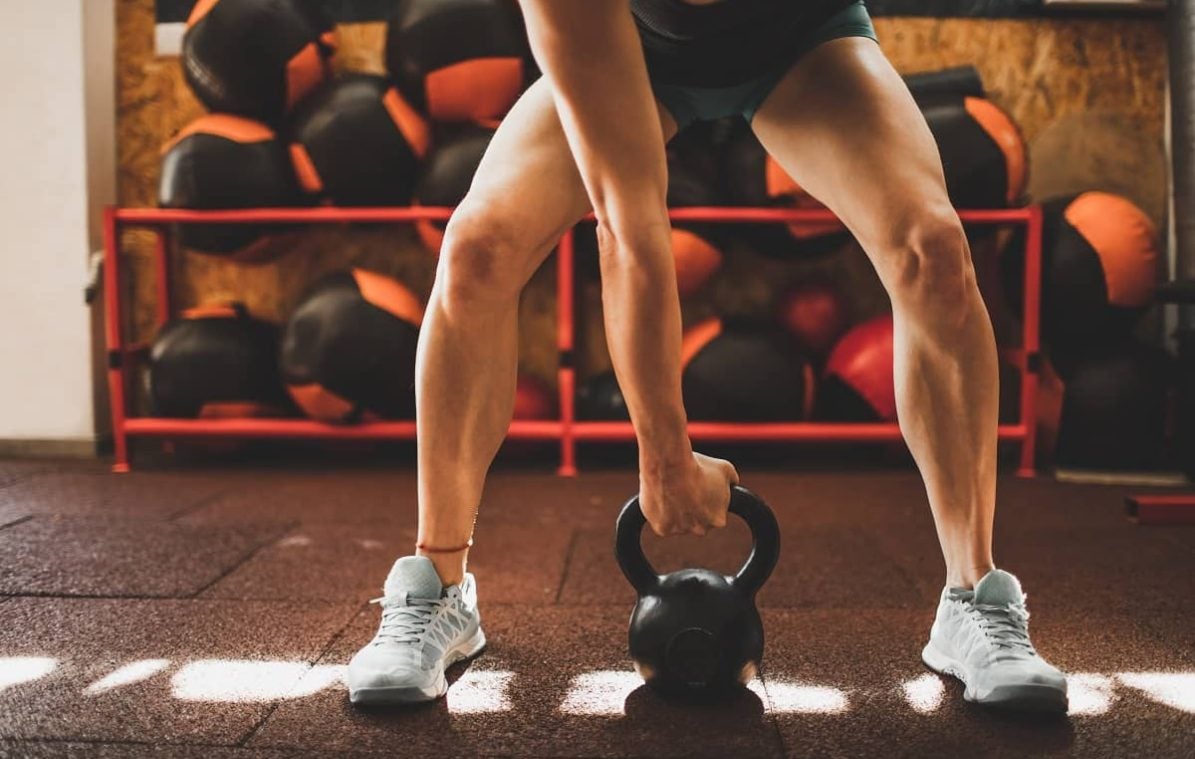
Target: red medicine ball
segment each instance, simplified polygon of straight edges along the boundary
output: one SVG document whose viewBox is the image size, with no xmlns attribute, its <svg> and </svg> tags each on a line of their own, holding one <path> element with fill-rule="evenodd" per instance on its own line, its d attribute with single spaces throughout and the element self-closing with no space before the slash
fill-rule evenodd
<svg viewBox="0 0 1195 759">
<path fill-rule="evenodd" d="M 827 362 L 823 380 L 818 390 L 817 415 L 822 420 L 865 422 L 893 421 L 897 419 L 893 360 L 894 332 L 892 315 L 884 315 L 858 325 L 846 333 L 833 350 Z"/>
<path fill-rule="evenodd" d="M 841 289 L 828 282 L 812 282 L 800 284 L 780 297 L 777 307 L 777 314 L 780 324 L 794 339 L 799 347 L 811 356 L 820 357 L 825 356 L 847 328 L 849 308 Z"/>
</svg>

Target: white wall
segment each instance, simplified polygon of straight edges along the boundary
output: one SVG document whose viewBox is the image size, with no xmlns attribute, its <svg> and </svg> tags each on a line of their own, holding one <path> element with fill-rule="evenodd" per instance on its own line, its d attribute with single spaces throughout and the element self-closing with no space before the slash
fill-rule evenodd
<svg viewBox="0 0 1195 759">
<path fill-rule="evenodd" d="M 88 253 L 99 245 L 99 209 L 114 198 L 114 24 L 112 0 L 39 0 L 38 2 L 0 2 L 0 27 L 5 30 L 6 44 L 0 46 L 0 71 L 6 72 L 0 109 L 0 441 L 87 441 L 94 438 L 91 329 L 89 312 L 82 303 Z"/>
</svg>

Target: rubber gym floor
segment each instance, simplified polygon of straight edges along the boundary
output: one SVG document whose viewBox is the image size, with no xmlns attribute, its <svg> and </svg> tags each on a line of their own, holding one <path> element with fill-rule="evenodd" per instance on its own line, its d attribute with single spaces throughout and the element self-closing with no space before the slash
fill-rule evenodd
<svg viewBox="0 0 1195 759">
<path fill-rule="evenodd" d="M 7 461 L 0 471 L 0 756 L 266 757 L 371 754 L 423 756 L 987 756 L 1190 757 L 1195 749 L 1195 527 L 1143 527 L 1126 520 L 1122 489 L 1002 477 L 996 539 L 998 563 L 1019 575 L 1028 591 L 1035 641 L 1041 653 L 1071 674 L 1071 714 L 1052 720 L 989 712 L 963 703 L 960 684 L 927 672 L 918 661 L 941 582 L 940 560 L 922 487 L 914 471 L 898 469 L 803 473 L 744 470 L 744 482 L 774 506 L 782 527 L 783 556 L 760 597 L 768 637 L 762 678 L 738 697 L 718 706 L 676 706 L 642 687 L 625 656 L 627 618 L 634 598 L 611 556 L 613 516 L 637 485 L 633 471 L 587 472 L 573 480 L 521 469 L 494 472 L 479 521 L 471 568 L 478 577 L 489 648 L 476 662 L 453 668 L 448 699 L 416 708 L 359 710 L 349 706 L 341 668 L 375 630 L 378 609 L 370 605 L 393 558 L 413 544 L 415 482 L 412 473 L 381 468 L 147 468 L 125 475 L 108 475 L 101 464 Z M 736 520 L 713 538 L 646 542 L 659 569 L 701 564 L 730 572 L 744 557 L 749 537 Z"/>
</svg>

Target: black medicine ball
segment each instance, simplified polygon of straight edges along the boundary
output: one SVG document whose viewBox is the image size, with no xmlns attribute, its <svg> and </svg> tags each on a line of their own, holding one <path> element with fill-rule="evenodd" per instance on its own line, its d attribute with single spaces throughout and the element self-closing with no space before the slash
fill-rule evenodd
<svg viewBox="0 0 1195 759">
<path fill-rule="evenodd" d="M 286 149 L 267 125 L 227 114 L 210 114 L 196 120 L 182 130 L 163 150 L 159 188 L 159 205 L 164 208 L 209 210 L 291 206 L 297 203 L 299 196 Z M 233 254 L 237 259 L 252 260 L 257 252 L 251 246 L 268 231 L 278 231 L 282 227 L 244 224 L 179 225 L 179 239 L 184 246 L 211 253 Z"/>
<path fill-rule="evenodd" d="M 275 124 L 311 90 L 330 75 L 330 60 L 336 45 L 334 25 L 317 0 L 198 0 L 191 13 L 183 41 L 182 65 L 185 78 L 197 96 L 210 110 L 235 113 Z"/>
<path fill-rule="evenodd" d="M 589 378 L 580 385 L 577 395 L 577 414 L 580 419 L 610 421 L 630 421 L 629 411 L 614 372 L 608 371 Z"/>
<path fill-rule="evenodd" d="M 148 387 L 152 415 L 166 417 L 189 417 L 250 416 L 274 413 L 288 406 L 279 376 L 277 362 L 279 331 L 276 326 L 251 317 L 238 305 L 205 307 L 191 310 L 165 324 L 154 339 L 149 358 Z"/>
<path fill-rule="evenodd" d="M 1162 463 L 1173 362 L 1169 354 L 1159 348 L 1135 342 L 1113 344 L 1076 361 L 1065 380 L 1056 456 L 1056 464 L 1062 468 L 1113 471 L 1139 471 L 1159 468 Z"/>
<path fill-rule="evenodd" d="M 1017 203 L 1023 194 L 1027 178 L 1027 153 L 1023 138 L 1015 124 L 1005 112 L 989 100 L 978 97 L 944 96 L 924 99 L 919 105 L 939 148 L 950 198 L 955 207 L 965 209 L 1006 207 Z"/>
<path fill-rule="evenodd" d="M 1065 375 L 1069 355 L 1127 337 L 1143 312 L 1152 304 L 1160 259 L 1158 233 L 1149 217 L 1128 199 L 1114 194 L 1094 191 L 1050 200 L 1043 204 L 1042 283 L 1041 317 L 1043 335 Z M 1022 232 L 1012 238 L 1001 259 L 1003 286 L 1017 312 L 1023 308 L 1024 236 Z"/>
<path fill-rule="evenodd" d="M 449 130 L 440 135 L 422 168 L 415 192 L 414 201 L 420 205 L 432 207 L 454 207 L 462 201 L 470 188 L 473 178 L 496 130 L 474 125 L 467 125 L 456 129 Z M 443 241 L 444 222 L 422 220 L 416 223 L 416 229 L 421 239 L 430 252 L 438 254 Z"/>
<path fill-rule="evenodd" d="M 710 319 L 686 331 L 682 349 L 683 372 L 682 376 L 683 400 L 690 420 L 733 421 L 791 421 L 805 419 L 813 406 L 814 375 L 810 364 L 797 354 L 782 331 L 771 327 L 746 323 L 726 323 L 719 319 Z"/>
<path fill-rule="evenodd" d="M 386 59 L 389 72 L 407 99 L 438 122 L 472 121 L 494 126 L 516 101 L 528 78 L 528 48 L 524 27 L 516 3 L 509 0 L 398 0 L 389 19 L 386 43 Z"/>
<path fill-rule="evenodd" d="M 326 276 L 308 292 L 286 324 L 282 341 L 280 362 L 283 379 L 292 397 L 310 417 L 331 422 L 353 422 L 369 416 L 390 419 L 413 419 L 415 406 L 414 387 L 416 349 L 423 309 L 415 295 L 394 279 L 360 269 Z"/>
<path fill-rule="evenodd" d="M 404 205 L 408 203 L 417 177 L 419 162 L 430 146 L 430 133 L 425 121 L 384 78 L 365 74 L 342 75 L 320 86 L 295 112 L 291 128 L 291 156 L 300 185 L 308 194 L 328 199 L 341 206 Z"/>
</svg>

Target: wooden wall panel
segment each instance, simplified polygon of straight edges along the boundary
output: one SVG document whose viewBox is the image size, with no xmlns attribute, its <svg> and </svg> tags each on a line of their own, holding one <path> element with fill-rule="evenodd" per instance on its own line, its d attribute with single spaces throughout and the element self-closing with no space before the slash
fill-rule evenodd
<svg viewBox="0 0 1195 759">
<path fill-rule="evenodd" d="M 1097 185 L 1129 194 L 1160 221 L 1164 207 L 1165 169 L 1162 148 L 1165 60 L 1162 22 L 1153 19 L 1061 20 L 885 19 L 876 22 L 883 46 L 899 70 L 913 72 L 969 63 L 979 66 L 993 98 L 1012 113 L 1032 146 L 1031 190 L 1040 195 Z M 324 272 L 356 264 L 398 276 L 425 297 L 434 275 L 434 262 L 408 233 L 397 228 L 321 229 L 293 241 L 294 252 L 276 262 L 256 267 L 242 267 L 198 254 L 182 254 L 175 272 L 180 307 L 218 298 L 236 297 L 267 318 L 282 320 L 310 282 Z M 184 84 L 177 60 L 153 57 L 153 0 L 120 0 L 118 7 L 118 55 L 120 203 L 131 206 L 155 204 L 160 144 L 203 110 Z M 860 318 L 883 308 L 885 299 L 861 251 L 850 249 L 823 261 L 787 264 L 743 253 L 731 256 L 726 269 L 704 292 L 684 305 L 688 320 L 716 312 L 766 314 L 782 285 L 825 269 L 849 282 Z M 550 264 L 535 276 L 521 302 L 521 368 L 551 382 L 554 376 L 554 282 Z M 336 63 L 339 68 L 382 71 L 383 24 L 342 26 L 342 44 Z M 153 333 L 149 235 L 130 232 L 123 242 L 133 264 L 136 332 L 143 337 Z M 579 346 L 582 364 L 594 370 L 606 364 L 596 282 L 581 287 L 586 324 Z"/>
</svg>

